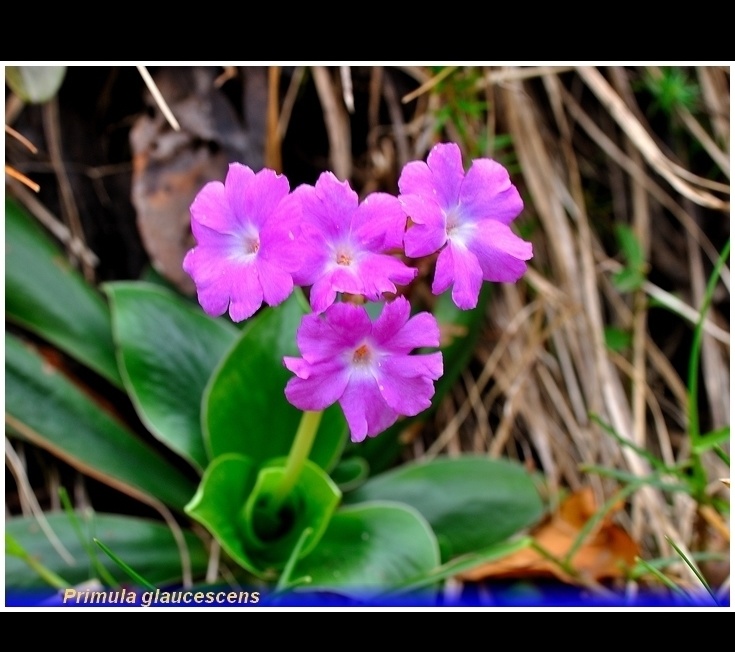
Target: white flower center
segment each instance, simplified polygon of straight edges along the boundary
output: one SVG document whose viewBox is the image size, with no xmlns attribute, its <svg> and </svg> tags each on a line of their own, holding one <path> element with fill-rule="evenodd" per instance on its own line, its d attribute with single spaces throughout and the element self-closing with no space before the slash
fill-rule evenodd
<svg viewBox="0 0 735 652">
<path fill-rule="evenodd" d="M 469 240 L 474 229 L 474 223 L 462 219 L 459 206 L 455 206 L 446 213 L 445 224 L 445 229 L 447 237 L 457 243 L 464 244 Z"/>
</svg>

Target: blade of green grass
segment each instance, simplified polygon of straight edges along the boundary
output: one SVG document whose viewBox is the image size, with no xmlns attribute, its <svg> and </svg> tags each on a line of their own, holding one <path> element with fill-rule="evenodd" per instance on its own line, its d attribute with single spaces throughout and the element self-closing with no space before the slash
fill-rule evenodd
<svg viewBox="0 0 735 652">
<path fill-rule="evenodd" d="M 666 536 L 667 540 L 677 553 L 697 577 L 714 601 L 716 605 L 719 605 L 719 601 L 699 569 L 683 552 L 670 537 Z"/>
<path fill-rule="evenodd" d="M 6 554 L 20 558 L 31 568 L 45 581 L 51 586 L 57 589 L 64 590 L 70 586 L 70 583 L 62 578 L 39 562 L 31 555 L 30 556 L 16 539 L 6 532 L 5 534 Z"/>
<path fill-rule="evenodd" d="M 93 540 L 108 556 L 115 563 L 135 582 L 144 587 L 150 590 L 155 591 L 157 588 L 146 580 L 115 555 L 107 546 L 95 537 Z"/>
<path fill-rule="evenodd" d="M 65 487 L 59 487 L 58 494 L 63 507 L 81 544 L 87 553 L 91 563 L 97 574 L 99 579 L 111 587 L 116 588 L 121 585 L 117 582 L 102 564 L 97 556 L 96 552 L 83 532 L 81 524 L 72 505 Z"/>
</svg>

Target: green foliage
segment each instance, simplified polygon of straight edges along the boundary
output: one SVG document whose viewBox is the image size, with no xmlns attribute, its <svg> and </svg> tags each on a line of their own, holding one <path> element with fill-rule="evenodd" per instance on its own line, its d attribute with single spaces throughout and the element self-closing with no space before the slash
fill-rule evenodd
<svg viewBox="0 0 735 652">
<path fill-rule="evenodd" d="M 624 224 L 617 224 L 614 229 L 624 262 L 624 268 L 614 274 L 612 280 L 617 289 L 622 292 L 630 292 L 640 289 L 646 279 L 647 267 L 642 248 L 640 243 L 630 227 Z"/>
<path fill-rule="evenodd" d="M 673 115 L 677 109 L 686 109 L 692 111 L 696 108 L 701 94 L 698 84 L 692 81 L 690 76 L 686 70 L 680 67 L 662 67 L 660 75 L 654 75 L 649 69 L 645 74 L 643 82 L 646 88 L 654 98 L 651 108 L 652 112 L 661 111 L 669 116 Z"/>
<path fill-rule="evenodd" d="M 488 130 L 488 115 L 490 106 L 482 88 L 483 69 L 477 66 L 451 67 L 432 67 L 436 82 L 431 91 L 442 99 L 434 113 L 434 128 L 437 133 L 449 133 L 450 140 L 456 140 L 462 144 L 467 155 L 472 158 L 483 157 L 490 155 L 503 163 L 513 175 L 518 171 L 517 162 L 511 148 L 511 137 L 507 134 L 494 134 Z"/>
<path fill-rule="evenodd" d="M 217 458 L 208 466 L 199 489 L 187 508 L 187 513 L 206 526 L 233 559 L 253 574 L 267 578 L 277 577 L 277 571 L 285 566 L 303 531 L 309 527 L 311 534 L 307 541 L 301 543 L 301 555 L 306 554 L 318 543 L 341 496 L 336 486 L 318 466 L 307 462 L 288 500 L 279 511 L 276 519 L 270 520 L 266 507 L 283 473 L 283 461 L 273 461 L 259 469 L 251 459 L 237 454 L 226 454 Z"/>
<path fill-rule="evenodd" d="M 297 563 L 293 573 L 294 578 L 308 578 L 305 585 L 310 590 L 330 590 L 363 599 L 368 599 L 432 572 L 439 565 L 439 552 L 435 535 L 427 522 L 416 510 L 404 504 L 384 502 L 363 502 L 340 509 L 331 520 L 322 540 L 314 552 Z"/>
<path fill-rule="evenodd" d="M 443 561 L 496 544 L 535 522 L 542 513 L 541 499 L 530 476 L 519 465 L 503 460 L 492 460 L 485 457 L 465 455 L 459 458 L 442 458 L 429 462 L 408 463 L 373 478 L 364 485 L 346 496 L 346 502 L 352 504 L 376 500 L 388 500 L 410 505 L 419 511 L 427 520 L 436 534 L 441 548 Z"/>
<path fill-rule="evenodd" d="M 154 498 L 180 511 L 192 495 L 195 488 L 188 479 L 149 446 L 56 370 L 48 366 L 37 353 L 27 347 L 17 338 L 6 333 L 5 342 L 6 366 L 6 421 L 12 434 L 45 449 L 85 473 L 144 501 Z"/>
<path fill-rule="evenodd" d="M 43 535 L 35 518 L 29 517 L 10 517 L 5 520 L 6 531 L 30 557 L 53 573 L 63 578 L 64 586 L 69 587 L 85 582 L 94 576 L 94 564 L 89 557 L 89 548 L 95 538 L 102 541 L 130 566 L 149 581 L 159 585 L 179 581 L 182 571 L 182 561 L 175 537 L 167 526 L 152 520 L 119 515 L 78 512 L 76 517 L 84 530 L 84 539 L 80 541 L 74 521 L 64 512 L 46 514 L 50 527 L 73 558 L 71 564 L 62 559 L 49 540 Z M 17 557 L 5 555 L 5 590 L 34 589 L 43 588 L 49 584 L 48 580 L 34 573 L 28 573 L 25 563 Z M 183 536 L 192 573 L 196 576 L 202 575 L 206 569 L 207 555 L 203 543 L 190 532 L 184 531 Z M 118 564 L 108 557 L 102 555 L 101 560 L 107 570 L 118 582 L 127 581 L 128 575 Z"/>
<path fill-rule="evenodd" d="M 119 282 L 105 286 L 111 305 L 114 338 L 116 342 L 120 367 L 127 390 L 142 421 L 157 438 L 200 470 L 205 468 L 208 460 L 201 428 L 201 397 L 214 368 L 236 339 L 239 330 L 223 320 L 212 319 L 183 299 L 162 288 L 140 282 Z"/>
<path fill-rule="evenodd" d="M 611 350 L 619 353 L 629 348 L 632 341 L 632 336 L 630 332 L 616 327 L 608 326 L 604 328 L 605 345 Z"/>
<path fill-rule="evenodd" d="M 287 455 L 302 414 L 285 399 L 284 388 L 291 375 L 282 362 L 283 357 L 298 355 L 295 339 L 296 330 L 307 309 L 301 291 L 296 291 L 286 302 L 271 310 L 265 311 L 250 320 L 233 346 L 221 360 L 211 376 L 203 394 L 202 413 L 205 442 L 212 458 L 228 453 L 239 453 L 259 463 L 272 458 Z M 327 470 L 334 466 L 344 446 L 347 435 L 347 425 L 339 406 L 335 404 L 325 411 L 309 459 Z"/>
<path fill-rule="evenodd" d="M 122 386 L 122 380 L 116 363 L 109 311 L 100 293 L 88 284 L 80 273 L 69 264 L 65 253 L 18 203 L 6 197 L 5 206 L 5 311 L 6 319 L 30 331 L 56 346 L 62 351 L 98 373 L 116 386 Z"/>
</svg>

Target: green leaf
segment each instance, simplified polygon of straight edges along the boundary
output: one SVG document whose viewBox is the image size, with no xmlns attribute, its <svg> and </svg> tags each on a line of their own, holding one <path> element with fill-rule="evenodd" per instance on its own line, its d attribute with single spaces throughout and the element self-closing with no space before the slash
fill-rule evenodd
<svg viewBox="0 0 735 652">
<path fill-rule="evenodd" d="M 245 569 L 260 577 L 273 579 L 288 562 L 294 548 L 299 543 L 302 547 L 301 555 L 307 554 L 321 538 L 341 497 L 338 489 L 319 466 L 307 461 L 294 488 L 281 511 L 283 519 L 276 531 L 271 527 L 273 523 L 265 521 L 264 508 L 283 474 L 283 460 L 276 460 L 259 470 L 253 460 L 237 454 L 225 454 L 215 459 L 206 470 L 196 494 L 186 509 L 187 513 L 205 526 L 232 558 Z M 308 528 L 312 530 L 306 542 L 300 542 L 303 531 Z"/>
<path fill-rule="evenodd" d="M 605 344 L 611 351 L 620 352 L 631 346 L 632 337 L 629 331 L 619 328 L 611 326 L 606 326 L 604 332 Z"/>
<path fill-rule="evenodd" d="M 45 536 L 35 519 L 30 517 L 18 517 L 6 518 L 5 529 L 31 557 L 50 571 L 61 576 L 72 586 L 82 583 L 95 577 L 87 549 L 95 537 L 102 540 L 139 573 L 155 584 L 178 583 L 182 577 L 182 564 L 177 544 L 171 531 L 166 525 L 152 520 L 112 514 L 90 514 L 79 511 L 78 516 L 85 529 L 87 541 L 81 542 L 70 519 L 66 513 L 46 513 L 46 517 L 52 529 L 75 560 L 72 566 L 62 559 Z M 28 568 L 22 560 L 5 554 L 5 591 L 22 590 L 46 587 L 46 582 Z M 184 538 L 188 549 L 193 577 L 202 576 L 206 570 L 207 554 L 203 543 L 189 531 L 183 531 Z M 128 581 L 126 573 L 110 559 L 101 554 L 100 561 L 117 581 Z"/>
<path fill-rule="evenodd" d="M 104 286 L 110 299 L 114 335 L 124 382 L 138 414 L 153 435 L 201 470 L 207 465 L 207 458 L 201 424 L 202 394 L 214 369 L 238 335 L 238 329 L 223 320 L 211 318 L 182 298 L 164 288 L 141 282 L 116 282 Z"/>
<path fill-rule="evenodd" d="M 6 366 L 5 385 L 6 423 L 16 434 L 51 453 L 87 475 L 146 502 L 153 497 L 181 511 L 195 491 L 195 486 L 157 453 L 55 369 L 46 364 L 38 355 L 15 337 L 6 333 L 5 344 Z"/>
<path fill-rule="evenodd" d="M 619 223 L 615 227 L 615 234 L 622 252 L 627 267 L 633 270 L 641 271 L 645 265 L 645 258 L 642 246 L 631 227 L 625 224 Z"/>
<path fill-rule="evenodd" d="M 542 502 L 530 475 L 518 464 L 504 460 L 495 460 L 479 456 L 468 455 L 457 458 L 441 458 L 428 462 L 414 462 L 374 477 L 361 487 L 345 496 L 345 502 L 351 504 L 376 500 L 390 500 L 411 505 L 427 519 L 436 534 L 442 550 L 442 560 L 483 549 L 502 541 L 537 521 L 542 512 Z"/>
<path fill-rule="evenodd" d="M 369 464 L 362 458 L 357 456 L 353 456 L 339 462 L 330 475 L 343 492 L 349 491 L 355 489 L 365 482 L 368 478 L 369 472 Z"/>
<path fill-rule="evenodd" d="M 612 281 L 615 287 L 622 292 L 631 292 L 640 289 L 645 281 L 644 275 L 638 269 L 624 268 L 612 275 Z"/>
<path fill-rule="evenodd" d="M 298 562 L 292 578 L 310 577 L 308 591 L 333 590 L 360 598 L 368 598 L 426 575 L 439 565 L 439 552 L 436 539 L 426 520 L 410 506 L 386 502 L 373 502 L 342 508 L 334 515 L 323 537 L 312 553 Z"/>
<path fill-rule="evenodd" d="M 702 454 L 715 447 L 726 442 L 730 439 L 730 426 L 727 425 L 700 436 L 697 444 L 694 448 L 694 452 L 698 454 Z"/>
<path fill-rule="evenodd" d="M 43 103 L 55 96 L 64 79 L 67 66 L 6 66 L 5 71 L 6 82 L 13 92 L 25 102 L 30 103 Z"/>
<path fill-rule="evenodd" d="M 294 335 L 307 309 L 301 291 L 297 289 L 287 301 L 277 307 L 264 310 L 251 320 L 243 330 L 240 338 L 213 374 L 204 396 L 203 419 L 206 440 L 212 459 L 226 453 L 239 453 L 259 464 L 269 459 L 287 455 L 303 414 L 286 400 L 284 389 L 292 374 L 283 366 L 283 356 L 299 356 Z M 347 425 L 338 403 L 325 409 L 309 459 L 328 470 L 336 463 L 347 439 Z"/>
<path fill-rule="evenodd" d="M 80 273 L 69 265 L 64 252 L 58 246 L 24 209 L 10 198 L 6 198 L 5 243 L 5 264 L 6 318 L 20 325 L 43 338 L 119 387 L 122 383 L 115 356 L 109 311 L 102 296 L 86 282 Z"/>
</svg>

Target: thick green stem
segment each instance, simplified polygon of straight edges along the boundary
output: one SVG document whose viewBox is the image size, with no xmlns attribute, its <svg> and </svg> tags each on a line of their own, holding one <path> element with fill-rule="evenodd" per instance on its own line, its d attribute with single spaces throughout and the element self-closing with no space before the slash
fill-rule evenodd
<svg viewBox="0 0 735 652">
<path fill-rule="evenodd" d="M 300 423 L 290 450 L 282 478 L 280 483 L 272 495 L 268 505 L 270 512 L 276 515 L 282 506 L 284 501 L 290 493 L 297 482 L 303 467 L 308 457 L 317 433 L 323 412 L 304 411 Z"/>
</svg>

